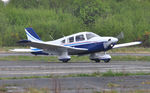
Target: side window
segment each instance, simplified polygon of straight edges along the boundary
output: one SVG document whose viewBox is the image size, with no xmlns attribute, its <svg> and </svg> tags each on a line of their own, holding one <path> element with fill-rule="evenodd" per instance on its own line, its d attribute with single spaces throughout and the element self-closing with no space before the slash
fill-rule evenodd
<svg viewBox="0 0 150 93">
<path fill-rule="evenodd" d="M 76 36 L 76 41 L 81 41 L 85 40 L 84 35 L 80 35 Z"/>
<path fill-rule="evenodd" d="M 65 39 L 61 41 L 63 45 L 65 43 Z"/>
<path fill-rule="evenodd" d="M 69 43 L 74 42 L 74 37 L 70 37 L 69 39 Z"/>
<path fill-rule="evenodd" d="M 93 35 L 89 34 L 86 34 L 87 40 L 91 39 L 92 37 L 93 39 Z"/>
</svg>

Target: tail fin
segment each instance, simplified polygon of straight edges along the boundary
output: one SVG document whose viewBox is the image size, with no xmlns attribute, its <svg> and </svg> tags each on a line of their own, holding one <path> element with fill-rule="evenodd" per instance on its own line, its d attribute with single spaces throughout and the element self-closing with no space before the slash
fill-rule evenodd
<svg viewBox="0 0 150 93">
<path fill-rule="evenodd" d="M 25 30 L 28 40 L 33 41 L 41 41 L 40 37 L 38 36 L 32 28 L 25 28 Z"/>
</svg>

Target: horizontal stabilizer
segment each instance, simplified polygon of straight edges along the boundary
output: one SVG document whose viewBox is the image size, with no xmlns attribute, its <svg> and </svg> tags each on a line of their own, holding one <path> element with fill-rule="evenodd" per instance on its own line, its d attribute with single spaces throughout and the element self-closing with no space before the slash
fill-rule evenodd
<svg viewBox="0 0 150 93">
<path fill-rule="evenodd" d="M 34 50 L 28 49 L 12 49 L 9 51 L 16 52 L 34 52 Z"/>
</svg>

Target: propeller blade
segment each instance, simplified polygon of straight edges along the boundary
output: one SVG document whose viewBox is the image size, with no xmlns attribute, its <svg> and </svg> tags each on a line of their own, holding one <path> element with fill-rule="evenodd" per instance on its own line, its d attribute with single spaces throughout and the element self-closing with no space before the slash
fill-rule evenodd
<svg viewBox="0 0 150 93">
<path fill-rule="evenodd" d="M 115 38 L 122 39 L 124 38 L 124 33 L 122 32 Z"/>
</svg>

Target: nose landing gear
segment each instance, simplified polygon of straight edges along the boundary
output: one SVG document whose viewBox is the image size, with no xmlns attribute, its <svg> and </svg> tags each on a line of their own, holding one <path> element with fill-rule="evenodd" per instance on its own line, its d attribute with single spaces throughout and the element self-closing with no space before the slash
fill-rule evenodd
<svg viewBox="0 0 150 93">
<path fill-rule="evenodd" d="M 97 63 L 98 63 L 102 60 L 106 63 L 110 62 L 111 58 L 111 56 L 105 53 L 106 54 L 102 55 L 94 53 L 95 54 L 91 54 L 89 58 L 91 59 L 89 60 L 92 60 L 96 62 Z"/>
</svg>

